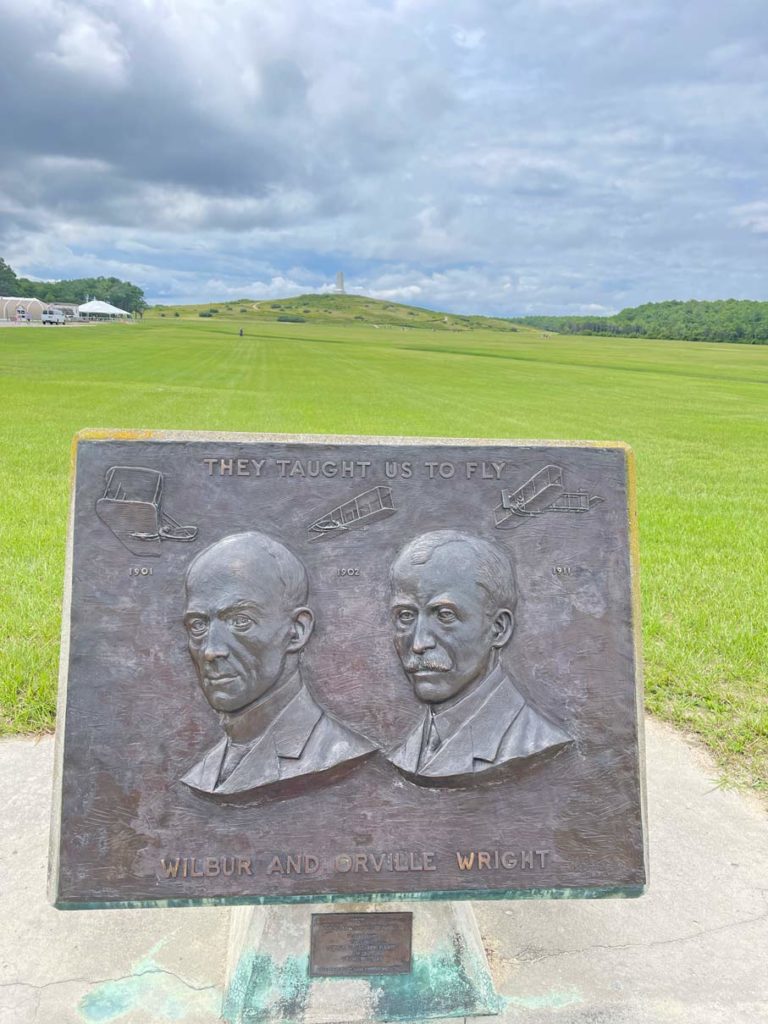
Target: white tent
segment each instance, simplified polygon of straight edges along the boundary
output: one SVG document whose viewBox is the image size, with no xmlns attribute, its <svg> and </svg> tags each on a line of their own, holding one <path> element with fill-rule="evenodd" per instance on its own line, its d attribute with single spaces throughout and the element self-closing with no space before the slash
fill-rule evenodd
<svg viewBox="0 0 768 1024">
<path fill-rule="evenodd" d="M 131 313 L 114 306 L 104 301 L 95 299 L 78 306 L 78 315 L 82 317 L 105 318 L 130 317 Z"/>
</svg>

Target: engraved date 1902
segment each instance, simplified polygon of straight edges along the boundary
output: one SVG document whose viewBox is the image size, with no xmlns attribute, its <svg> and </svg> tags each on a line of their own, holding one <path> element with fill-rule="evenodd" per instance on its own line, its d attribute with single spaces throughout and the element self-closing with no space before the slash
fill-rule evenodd
<svg viewBox="0 0 768 1024">
<path fill-rule="evenodd" d="M 359 576 L 361 575 L 360 568 L 358 567 L 342 567 L 337 570 L 337 575 L 342 577 Z"/>
</svg>

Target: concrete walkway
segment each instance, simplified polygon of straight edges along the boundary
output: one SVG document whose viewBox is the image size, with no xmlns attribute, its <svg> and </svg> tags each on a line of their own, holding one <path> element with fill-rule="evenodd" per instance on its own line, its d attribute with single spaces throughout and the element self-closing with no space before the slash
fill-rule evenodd
<svg viewBox="0 0 768 1024">
<path fill-rule="evenodd" d="M 475 910 L 499 991 L 506 999 L 505 1024 L 768 1024 L 768 815 L 758 801 L 717 789 L 715 768 L 671 729 L 649 721 L 647 743 L 652 886 L 648 896 L 634 901 L 475 903 Z M 45 888 L 53 742 L 48 737 L 41 741 L 15 739 L 0 742 L 0 790 L 5 796 L 0 809 L 0 1024 L 165 1024 L 216 1024 L 221 997 L 230 913 L 222 909 L 129 911 L 57 912 L 47 905 Z"/>
</svg>

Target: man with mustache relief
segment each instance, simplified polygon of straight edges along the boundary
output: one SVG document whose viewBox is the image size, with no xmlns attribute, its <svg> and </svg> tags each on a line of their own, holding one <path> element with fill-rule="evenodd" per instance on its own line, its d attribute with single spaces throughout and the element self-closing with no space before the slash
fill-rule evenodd
<svg viewBox="0 0 768 1024">
<path fill-rule="evenodd" d="M 400 551 L 391 569 L 392 609 L 395 647 L 418 700 L 426 706 L 423 720 L 387 757 L 410 781 L 429 786 L 465 786 L 499 777 L 538 758 L 555 753 L 573 742 L 564 730 L 535 709 L 518 691 L 501 663 L 501 653 L 513 634 L 516 588 L 512 565 L 504 550 L 483 539 L 454 530 L 440 530 L 417 536 Z"/>
</svg>

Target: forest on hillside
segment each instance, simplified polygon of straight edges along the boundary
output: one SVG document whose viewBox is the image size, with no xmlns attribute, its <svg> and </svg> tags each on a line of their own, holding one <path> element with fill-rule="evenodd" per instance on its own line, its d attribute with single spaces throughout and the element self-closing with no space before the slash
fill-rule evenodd
<svg viewBox="0 0 768 1024">
<path fill-rule="evenodd" d="M 646 304 L 626 309 L 610 317 L 581 316 L 532 316 L 514 318 L 516 322 L 563 334 L 604 335 L 754 344 L 768 344 L 768 302 L 729 299 L 713 301 L 668 301 Z"/>
<path fill-rule="evenodd" d="M 67 303 L 82 304 L 89 298 L 101 299 L 129 312 L 140 312 L 147 307 L 142 288 L 114 277 L 101 277 L 54 281 L 39 281 L 18 277 L 4 259 L 0 258 L 0 295 L 11 297 L 35 297 L 46 303 Z"/>
</svg>

